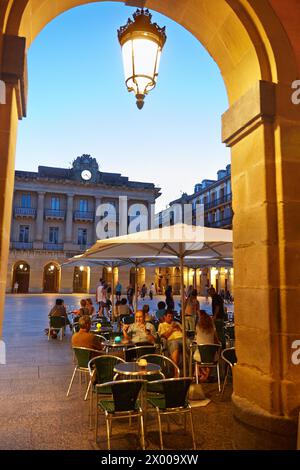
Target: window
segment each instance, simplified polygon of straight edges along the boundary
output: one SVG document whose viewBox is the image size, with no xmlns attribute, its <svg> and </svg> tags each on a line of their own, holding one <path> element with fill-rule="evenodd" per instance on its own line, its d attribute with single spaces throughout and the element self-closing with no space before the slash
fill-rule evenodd
<svg viewBox="0 0 300 470">
<path fill-rule="evenodd" d="M 54 210 L 59 210 L 60 208 L 60 201 L 59 197 L 52 197 L 51 200 L 51 209 Z"/>
<path fill-rule="evenodd" d="M 26 243 L 30 242 L 29 241 L 29 226 L 21 225 L 19 231 L 19 242 Z"/>
<path fill-rule="evenodd" d="M 21 197 L 21 207 L 24 208 L 30 208 L 31 206 L 31 194 L 29 193 L 23 193 Z"/>
<path fill-rule="evenodd" d="M 78 244 L 81 245 L 86 245 L 87 243 L 87 229 L 78 228 Z"/>
<path fill-rule="evenodd" d="M 79 211 L 82 212 L 87 212 L 88 210 L 88 200 L 84 199 L 80 199 L 79 206 Z"/>
<path fill-rule="evenodd" d="M 58 244 L 59 227 L 49 227 L 49 243 Z"/>
</svg>

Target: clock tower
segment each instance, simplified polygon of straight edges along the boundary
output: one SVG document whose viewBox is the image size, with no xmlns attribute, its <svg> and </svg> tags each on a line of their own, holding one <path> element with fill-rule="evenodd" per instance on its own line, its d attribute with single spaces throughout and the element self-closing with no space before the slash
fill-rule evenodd
<svg viewBox="0 0 300 470">
<path fill-rule="evenodd" d="M 90 155 L 84 154 L 82 156 L 78 156 L 73 162 L 71 172 L 73 179 L 80 181 L 84 183 L 88 183 L 90 182 L 95 183 L 99 182 L 100 174 L 99 170 L 99 166 L 95 158 L 92 158 Z"/>
</svg>

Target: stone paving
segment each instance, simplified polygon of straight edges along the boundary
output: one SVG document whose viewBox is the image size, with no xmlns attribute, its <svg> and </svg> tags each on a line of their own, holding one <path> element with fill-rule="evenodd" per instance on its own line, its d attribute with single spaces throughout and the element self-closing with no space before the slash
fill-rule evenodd
<svg viewBox="0 0 300 470">
<path fill-rule="evenodd" d="M 68 331 L 63 341 L 53 340 L 48 341 L 43 329 L 47 326 L 47 315 L 57 295 L 8 295 L 6 299 L 4 330 L 4 338 L 7 350 L 7 365 L 0 365 L 0 449 L 106 449 L 106 437 L 104 423 L 100 421 L 99 432 L 99 444 L 95 444 L 93 431 L 89 431 L 88 414 L 88 403 L 83 401 L 84 386 L 80 387 L 78 382 L 74 383 L 70 396 L 66 398 L 66 392 L 73 368 L 72 355 L 70 344 L 70 332 Z M 227 388 L 223 401 L 220 400 L 216 383 L 204 384 L 205 395 L 212 400 L 206 407 L 193 407 L 193 413 L 196 432 L 197 449 L 211 450 L 216 449 L 232 449 L 231 437 L 232 422 L 230 396 L 232 387 Z M 138 443 L 134 425 L 128 429 L 128 420 L 123 420 L 113 425 L 112 449 L 138 449 Z M 171 423 L 171 433 L 164 432 L 165 449 L 191 449 L 191 434 L 186 434 L 175 419 Z M 153 416 L 148 422 L 147 449 L 159 449 L 159 443 L 156 422 Z M 64 295 L 65 303 L 69 305 L 77 305 L 82 295 Z"/>
</svg>

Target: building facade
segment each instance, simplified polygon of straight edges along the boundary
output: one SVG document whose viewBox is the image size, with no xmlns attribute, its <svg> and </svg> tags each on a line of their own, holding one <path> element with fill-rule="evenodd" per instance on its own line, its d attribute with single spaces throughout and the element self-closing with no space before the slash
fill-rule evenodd
<svg viewBox="0 0 300 470">
<path fill-rule="evenodd" d="M 15 171 L 15 182 L 7 286 L 7 292 L 31 293 L 52 292 L 70 293 L 75 292 L 94 292 L 100 276 L 111 281 L 112 272 L 109 268 L 101 267 L 97 268 L 60 266 L 68 259 L 82 252 L 94 243 L 99 238 L 106 238 L 119 234 L 119 217 L 120 204 L 127 204 L 128 223 L 136 215 L 134 211 L 137 204 L 144 206 L 151 213 L 150 208 L 160 194 L 160 190 L 151 183 L 129 181 L 129 179 L 119 174 L 100 172 L 96 159 L 88 155 L 83 155 L 75 159 L 70 169 L 39 166 L 38 172 Z M 114 271 L 115 278 L 119 278 L 125 289 L 132 278 L 132 272 L 124 267 Z M 146 282 L 146 271 L 142 268 L 139 272 L 139 282 Z M 150 275 L 151 269 L 146 270 Z"/>
<path fill-rule="evenodd" d="M 196 225 L 204 224 L 204 226 L 213 228 L 232 229 L 232 205 L 231 178 L 231 165 L 227 165 L 226 169 L 218 171 L 216 180 L 203 179 L 201 183 L 195 185 L 194 193 L 190 195 L 184 193 L 180 198 L 170 202 L 169 207 L 157 215 L 155 221 L 156 226 L 160 227 L 168 224 L 173 225 L 180 222 Z M 198 268 L 186 268 L 185 277 L 185 281 L 186 285 L 193 285 L 204 296 L 208 286 L 213 285 L 217 291 L 228 290 L 233 294 L 234 280 L 234 269 L 230 266 L 218 266 L 214 267 L 209 266 Z M 156 269 L 156 283 L 164 289 L 166 285 L 171 284 L 175 292 L 179 294 L 179 273 L 178 269 L 173 267 Z"/>
</svg>

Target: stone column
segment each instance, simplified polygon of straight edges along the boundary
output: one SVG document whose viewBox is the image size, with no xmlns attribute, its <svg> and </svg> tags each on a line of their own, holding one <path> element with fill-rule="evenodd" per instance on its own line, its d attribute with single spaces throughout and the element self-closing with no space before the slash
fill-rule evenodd
<svg viewBox="0 0 300 470">
<path fill-rule="evenodd" d="M 240 449 L 292 449 L 296 447 L 297 416 L 300 405 L 300 366 L 292 363 L 293 341 L 300 338 L 300 318 L 298 314 L 298 300 L 300 292 L 300 269 L 297 260 L 300 255 L 300 188 L 298 182 L 300 171 L 300 124 L 299 111 L 291 104 L 290 87 L 259 81 L 256 86 L 237 102 L 223 117 L 223 139 L 232 149 L 232 174 L 235 289 L 235 307 L 236 343 L 238 363 L 234 368 L 234 381 L 233 408 L 235 428 L 234 435 L 235 446 Z"/>
<path fill-rule="evenodd" d="M 44 217 L 44 200 L 45 192 L 38 191 L 38 196 L 37 213 L 36 222 L 36 226 L 35 237 L 34 248 L 37 249 L 42 249 L 43 247 L 43 239 Z"/>
<path fill-rule="evenodd" d="M 68 194 L 67 197 L 67 202 L 66 221 L 65 238 L 65 242 L 68 243 L 72 243 L 73 239 L 73 199 L 74 195 L 72 194 Z"/>
</svg>

